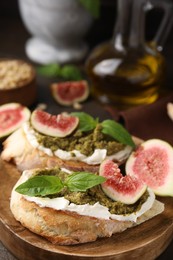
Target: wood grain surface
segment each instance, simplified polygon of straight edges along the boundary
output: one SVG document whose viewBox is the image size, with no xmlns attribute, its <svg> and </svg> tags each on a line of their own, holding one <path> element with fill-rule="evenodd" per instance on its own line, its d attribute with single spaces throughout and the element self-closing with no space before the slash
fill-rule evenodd
<svg viewBox="0 0 173 260">
<path fill-rule="evenodd" d="M 1 186 L 0 193 L 0 225 L 1 239 L 6 248 L 10 250 L 18 259 L 25 260 L 37 259 L 39 260 L 52 259 L 50 260 L 59 259 L 79 259 L 77 260 L 86 259 L 106 259 L 126 259 L 148 259 L 146 260 L 154 259 L 160 255 L 166 248 L 173 238 L 173 198 L 158 198 L 165 203 L 165 211 L 160 215 L 136 227 L 127 230 L 122 233 L 114 235 L 110 238 L 100 239 L 95 242 L 72 246 L 59 246 L 51 244 L 51 243 L 39 236 L 34 234 L 25 228 L 18 222 L 14 219 L 9 207 L 10 196 L 12 188 L 18 179 L 20 174 L 14 166 L 0 161 L 0 182 Z"/>
</svg>

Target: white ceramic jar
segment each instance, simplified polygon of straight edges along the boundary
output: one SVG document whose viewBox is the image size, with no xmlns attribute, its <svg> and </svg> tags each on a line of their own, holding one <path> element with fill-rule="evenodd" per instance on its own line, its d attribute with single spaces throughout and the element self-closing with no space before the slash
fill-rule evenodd
<svg viewBox="0 0 173 260">
<path fill-rule="evenodd" d="M 87 44 L 83 41 L 84 37 L 88 31 L 92 23 L 92 17 L 77 0 L 18 0 L 21 17 L 27 29 L 32 36 L 26 43 L 26 53 L 29 58 L 35 62 L 42 64 L 46 64 L 54 62 L 65 63 L 73 61 L 79 61 L 84 58 L 87 52 Z"/>
</svg>

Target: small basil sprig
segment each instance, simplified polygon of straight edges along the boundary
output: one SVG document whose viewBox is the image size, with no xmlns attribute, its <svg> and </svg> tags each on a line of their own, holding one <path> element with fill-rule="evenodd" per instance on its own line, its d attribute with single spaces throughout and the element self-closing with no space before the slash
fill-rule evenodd
<svg viewBox="0 0 173 260">
<path fill-rule="evenodd" d="M 93 187 L 102 183 L 106 180 L 104 177 L 87 172 L 75 172 L 72 174 L 70 174 L 63 182 L 60 178 L 56 176 L 52 176 L 46 175 L 35 176 L 31 178 L 17 187 L 15 190 L 16 191 L 21 194 L 31 196 L 39 196 L 43 197 L 59 193 L 61 191 L 65 188 L 69 189 L 68 190 L 74 192 L 72 191 L 84 192 L 88 189 Z"/>
<path fill-rule="evenodd" d="M 134 148 L 135 147 L 135 143 L 134 143 L 132 138 L 130 134 L 128 132 L 122 125 L 118 123 L 113 120 L 106 120 L 101 123 L 102 127 L 102 133 L 103 133 L 110 136 L 121 143 L 124 144 L 128 145 Z"/>
<path fill-rule="evenodd" d="M 83 132 L 85 132 L 95 129 L 95 128 L 98 123 L 98 118 L 94 119 L 93 117 L 88 114 L 84 112 L 75 112 L 71 113 L 71 114 L 79 118 L 79 124 L 78 129 L 82 131 Z"/>
<path fill-rule="evenodd" d="M 46 77 L 58 77 L 62 78 L 66 80 L 74 80 L 79 81 L 77 80 L 82 80 L 83 78 L 82 74 L 80 70 L 77 66 L 68 64 L 63 66 L 60 66 L 60 65 L 56 63 L 53 63 L 51 64 L 40 66 L 37 68 L 37 73 Z"/>
</svg>

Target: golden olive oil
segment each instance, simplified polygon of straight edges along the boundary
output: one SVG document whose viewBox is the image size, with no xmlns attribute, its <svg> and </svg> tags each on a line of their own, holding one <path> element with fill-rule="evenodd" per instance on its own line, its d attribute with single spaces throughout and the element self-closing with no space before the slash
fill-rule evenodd
<svg viewBox="0 0 173 260">
<path fill-rule="evenodd" d="M 159 92 L 164 83 L 165 73 L 165 62 L 164 58 L 160 52 L 158 52 L 155 46 L 150 44 L 145 44 L 145 46 L 138 46 L 138 48 L 128 48 L 120 50 L 111 43 L 104 43 L 94 50 L 89 57 L 86 63 L 86 67 L 87 73 L 91 82 L 91 87 L 92 95 L 103 104 L 107 105 L 108 104 L 112 105 L 118 108 L 128 108 L 133 106 L 152 103 L 158 98 Z"/>
</svg>

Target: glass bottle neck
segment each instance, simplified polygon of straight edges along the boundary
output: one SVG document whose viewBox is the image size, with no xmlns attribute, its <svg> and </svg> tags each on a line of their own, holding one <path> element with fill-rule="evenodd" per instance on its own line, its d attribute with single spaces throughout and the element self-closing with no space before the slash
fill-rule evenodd
<svg viewBox="0 0 173 260">
<path fill-rule="evenodd" d="M 138 7 L 134 6 L 134 0 L 117 0 L 117 16 L 114 33 L 113 38 L 113 44 L 115 48 L 119 51 L 125 51 L 126 48 L 129 47 L 135 48 L 144 43 L 144 16 L 140 9 L 142 8 L 142 4 L 143 0 L 138 0 Z"/>
<path fill-rule="evenodd" d="M 117 16 L 116 20 L 114 33 L 113 38 L 113 44 L 116 50 L 123 51 L 128 45 L 130 33 L 130 23 L 132 11 L 132 4 L 133 0 L 117 0 Z"/>
</svg>

